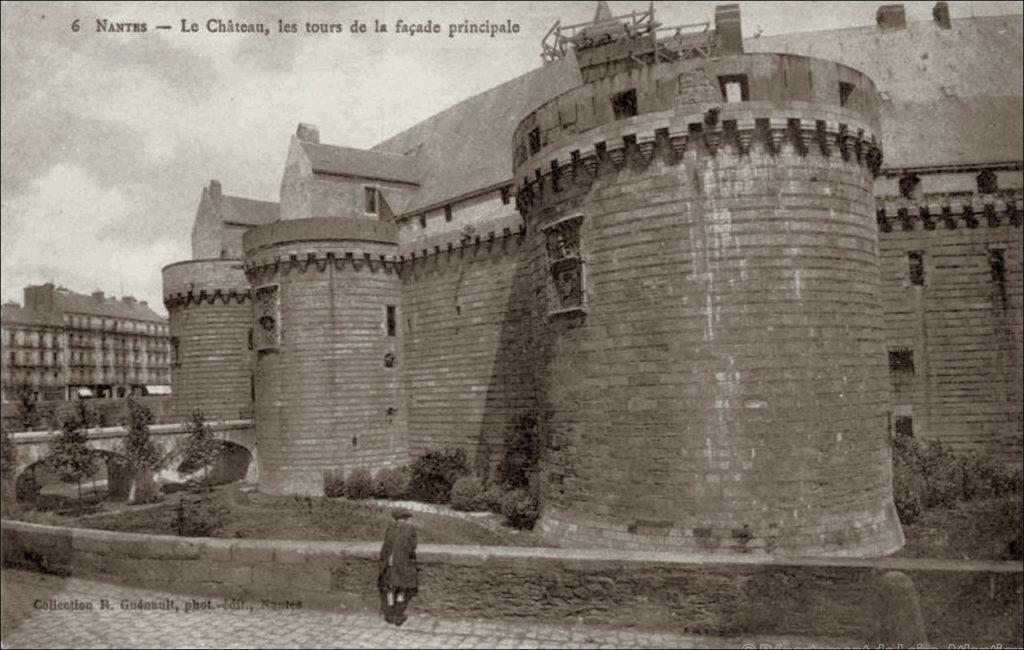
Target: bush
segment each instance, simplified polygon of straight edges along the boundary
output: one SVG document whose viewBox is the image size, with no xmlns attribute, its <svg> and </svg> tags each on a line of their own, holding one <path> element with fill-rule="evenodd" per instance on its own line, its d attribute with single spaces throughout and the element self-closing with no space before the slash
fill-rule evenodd
<svg viewBox="0 0 1024 650">
<path fill-rule="evenodd" d="M 532 529 L 540 513 L 537 500 L 527 490 L 517 489 L 506 493 L 502 502 L 502 513 L 505 517 L 508 524 L 518 529 Z"/>
<path fill-rule="evenodd" d="M 478 511 L 486 509 L 487 505 L 484 499 L 485 491 L 483 482 L 474 475 L 457 478 L 450 492 L 450 504 L 453 509 L 460 511 Z"/>
<path fill-rule="evenodd" d="M 457 479 L 469 473 L 467 467 L 465 454 L 462 449 L 451 448 L 430 450 L 415 459 L 412 465 L 409 492 L 411 498 L 430 503 L 445 503 L 449 501 L 451 489 Z"/>
<path fill-rule="evenodd" d="M 990 458 L 973 453 L 955 454 L 939 441 L 924 441 L 903 435 L 893 441 L 893 487 L 894 499 L 902 524 L 912 524 L 924 511 L 935 508 L 950 508 L 959 503 L 984 498 L 1000 498 L 1022 494 L 1021 469 L 1008 467 Z"/>
<path fill-rule="evenodd" d="M 323 473 L 324 489 L 324 496 L 333 498 L 345 496 L 345 484 L 343 472 L 340 470 L 331 470 Z"/>
<path fill-rule="evenodd" d="M 406 466 L 391 468 L 384 468 L 378 471 L 374 479 L 373 494 L 374 498 L 380 498 L 396 500 L 405 498 L 407 493 L 410 479 L 410 469 Z"/>
<path fill-rule="evenodd" d="M 181 492 L 175 518 L 175 526 L 179 536 L 192 537 L 206 537 L 212 535 L 222 528 L 227 522 L 230 511 L 227 506 L 207 496 L 198 499 Z"/>
<path fill-rule="evenodd" d="M 362 468 L 358 468 L 351 471 L 345 480 L 344 491 L 345 496 L 349 499 L 355 500 L 368 499 L 373 495 L 373 481 L 368 470 Z"/>
<path fill-rule="evenodd" d="M 497 485 L 490 485 L 481 496 L 482 506 L 489 511 L 496 514 L 502 514 L 502 504 L 505 492 Z"/>
<path fill-rule="evenodd" d="M 516 427 L 506 432 L 505 441 L 505 452 L 498 469 L 502 482 L 507 489 L 527 489 L 530 475 L 535 472 L 538 466 L 541 450 L 536 418 L 531 415 L 524 415 L 520 419 Z"/>
</svg>

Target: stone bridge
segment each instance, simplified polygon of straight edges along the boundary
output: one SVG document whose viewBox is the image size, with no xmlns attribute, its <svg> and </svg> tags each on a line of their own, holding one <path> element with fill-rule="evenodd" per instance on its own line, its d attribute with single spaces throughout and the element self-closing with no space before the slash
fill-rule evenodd
<svg viewBox="0 0 1024 650">
<path fill-rule="evenodd" d="M 60 437 L 60 431 L 29 431 L 12 433 L 10 437 L 16 449 L 16 464 L 15 477 L 19 476 L 27 469 L 45 459 L 49 455 L 51 443 Z M 215 438 L 242 448 L 250 455 L 245 478 L 252 481 L 257 480 L 256 446 L 252 420 L 231 420 L 227 421 L 213 421 L 208 423 Z M 184 423 L 150 425 L 150 436 L 170 462 L 180 456 L 180 447 L 188 436 L 188 428 Z M 104 455 L 108 460 L 119 456 L 119 445 L 127 432 L 123 426 L 111 427 L 99 427 L 87 430 L 88 446 Z M 176 470 L 171 469 L 162 471 L 158 476 L 171 479 L 178 478 Z"/>
</svg>

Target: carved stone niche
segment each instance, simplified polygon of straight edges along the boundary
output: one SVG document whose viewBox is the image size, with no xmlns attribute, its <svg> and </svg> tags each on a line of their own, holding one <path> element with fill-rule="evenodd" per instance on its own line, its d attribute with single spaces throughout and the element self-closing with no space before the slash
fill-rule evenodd
<svg viewBox="0 0 1024 650">
<path fill-rule="evenodd" d="M 280 308 L 280 293 L 278 284 L 259 286 L 253 292 L 253 311 L 254 323 L 253 330 L 254 346 L 257 351 L 277 350 L 281 345 Z"/>
<path fill-rule="evenodd" d="M 545 238 L 549 276 L 548 294 L 549 298 L 548 316 L 566 313 L 586 312 L 586 292 L 580 236 L 580 227 L 583 221 L 583 214 L 576 214 L 558 220 L 542 228 Z"/>
</svg>

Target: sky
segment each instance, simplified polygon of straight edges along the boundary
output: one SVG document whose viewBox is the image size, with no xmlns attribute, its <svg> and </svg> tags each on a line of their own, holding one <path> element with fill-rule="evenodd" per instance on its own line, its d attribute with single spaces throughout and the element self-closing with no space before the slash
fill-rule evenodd
<svg viewBox="0 0 1024 650">
<path fill-rule="evenodd" d="M 3 301 L 21 301 L 23 286 L 51 282 L 82 293 L 136 296 L 163 314 L 160 268 L 190 258 L 190 233 L 202 188 L 212 179 L 220 180 L 226 194 L 276 201 L 289 139 L 299 121 L 318 125 L 323 143 L 367 148 L 464 99 L 540 66 L 540 41 L 556 19 L 567 25 L 591 19 L 596 2 L 581 2 L 308 3 L 296 2 L 99 3 L 3 2 L 0 8 L 0 127 L 0 289 Z M 880 2 L 739 2 L 744 36 L 871 25 Z M 657 19 L 665 25 L 713 20 L 715 2 L 656 2 Z M 961 2 L 949 1 L 951 17 L 1022 13 L 1022 2 Z M 466 22 L 518 23 L 518 34 L 448 36 L 449 24 Z M 210 33 L 205 29 L 208 19 L 266 24 L 270 34 Z M 146 23 L 146 33 L 97 33 L 96 21 Z M 397 21 L 441 24 L 441 34 L 395 33 Z M 905 2 L 908 20 L 930 20 L 933 2 Z M 343 25 L 342 33 L 306 34 L 306 22 Z M 609 2 L 614 15 L 647 8 L 648 2 Z M 278 34 L 278 21 L 297 24 L 299 34 Z M 349 31 L 354 19 L 368 24 L 366 34 Z M 374 20 L 387 25 L 388 33 L 374 33 Z M 197 24 L 199 32 L 183 32 L 183 23 Z"/>
</svg>

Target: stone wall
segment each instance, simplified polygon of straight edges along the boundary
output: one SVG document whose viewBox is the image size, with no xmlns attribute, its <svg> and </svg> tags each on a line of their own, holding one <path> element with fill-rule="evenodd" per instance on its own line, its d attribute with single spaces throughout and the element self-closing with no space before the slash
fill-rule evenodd
<svg viewBox="0 0 1024 650">
<path fill-rule="evenodd" d="M 402 344 L 399 282 L 395 261 L 394 225 L 370 220 L 324 219 L 287 220 L 254 229 L 245 234 L 246 272 L 252 287 L 256 402 L 254 419 L 260 446 L 260 490 L 269 493 L 320 494 L 325 470 L 375 469 L 407 461 L 397 358 Z M 393 329 L 388 326 L 388 307 L 394 307 Z"/>
<path fill-rule="evenodd" d="M 1022 569 L 1019 563 L 916 560 L 892 558 L 869 560 L 810 559 L 728 560 L 662 554 L 503 547 L 420 546 L 420 592 L 409 611 L 443 617 L 518 620 L 567 624 L 625 626 L 720 635 L 794 635 L 861 640 L 872 646 L 884 640 L 877 636 L 879 576 L 890 570 L 904 571 L 917 585 L 929 641 L 941 648 L 951 643 L 1020 645 L 1022 641 Z M 185 595 L 303 601 L 303 607 L 372 612 L 377 611 L 376 570 L 379 542 L 349 543 L 202 539 L 67 529 L 4 520 L 2 526 L 3 565 L 167 590 Z"/>
<path fill-rule="evenodd" d="M 885 199 L 879 203 L 880 241 L 887 346 L 913 354 L 913 368 L 891 367 L 893 417 L 916 435 L 942 440 L 958 450 L 975 449 L 1019 465 L 1022 452 L 1022 385 L 1024 377 L 1021 347 L 1022 332 L 1022 201 L 1019 189 L 988 196 L 969 193 L 950 195 L 926 195 L 919 200 Z M 921 253 L 923 274 L 918 285 L 911 278 L 909 255 L 912 251 Z M 1002 259 L 1002 275 L 992 268 Z"/>
<path fill-rule="evenodd" d="M 520 417 L 532 410 L 532 367 L 527 363 L 529 347 L 529 321 L 523 312 L 530 297 L 523 269 L 522 234 L 518 230 L 500 231 L 492 241 L 485 232 L 482 238 L 456 242 L 451 251 L 446 248 L 405 260 L 402 269 L 403 315 L 401 323 L 404 345 L 400 362 L 408 422 L 410 452 L 415 455 L 432 448 L 454 446 L 463 448 L 474 467 L 483 474 L 501 458 L 505 434 L 517 425 Z"/>
<path fill-rule="evenodd" d="M 168 310 L 172 345 L 171 378 L 174 401 L 174 419 L 185 422 L 197 408 L 209 419 L 235 419 L 252 417 L 252 383 L 249 340 L 251 309 L 249 289 L 240 260 L 215 259 L 180 262 L 163 268 L 164 303 Z"/>
</svg>

